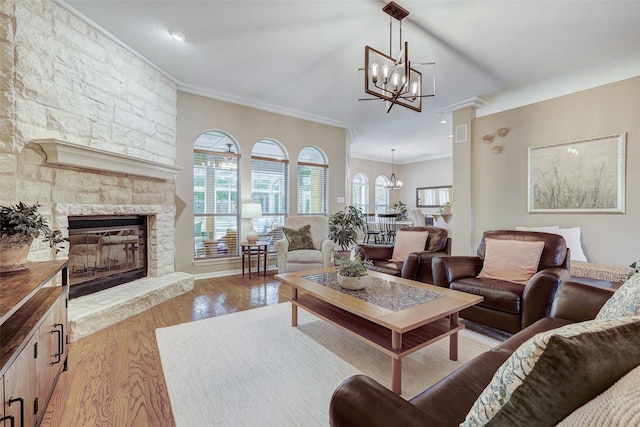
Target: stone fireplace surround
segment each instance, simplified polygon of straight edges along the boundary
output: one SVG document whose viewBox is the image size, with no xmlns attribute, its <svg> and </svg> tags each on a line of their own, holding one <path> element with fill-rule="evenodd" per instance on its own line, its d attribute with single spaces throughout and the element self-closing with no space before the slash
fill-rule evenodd
<svg viewBox="0 0 640 427">
<path fill-rule="evenodd" d="M 87 216 L 138 215 L 147 217 L 147 277 L 122 284 L 115 287 L 70 300 L 68 309 L 70 341 L 75 341 L 186 292 L 194 287 L 194 275 L 175 271 L 174 263 L 175 253 L 175 222 L 176 210 L 173 204 L 147 204 L 134 202 L 130 204 L 88 203 L 53 203 L 53 225 L 62 231 L 63 236 L 68 237 L 69 216 Z M 75 173 L 79 170 L 91 176 L 108 174 L 113 177 L 142 177 L 149 184 L 163 189 L 162 184 L 172 180 L 179 167 L 162 164 L 54 139 L 33 140 L 45 154 L 45 162 L 55 167 L 59 174 Z M 150 199 L 160 200 L 163 198 L 151 195 Z M 61 182 L 70 182 L 68 177 Z M 136 186 L 132 180 L 130 185 Z"/>
<path fill-rule="evenodd" d="M 175 208 L 171 206 L 147 205 L 109 205 L 87 204 L 66 204 L 60 203 L 54 205 L 55 221 L 56 226 L 63 231 L 63 235 L 67 235 L 68 216 L 119 215 L 139 215 L 148 217 L 148 277 L 123 284 L 112 288 L 74 299 L 69 302 L 69 316 L 70 340 L 74 341 L 118 322 L 143 311 L 169 299 L 193 289 L 194 275 L 174 271 L 174 230 Z"/>
</svg>

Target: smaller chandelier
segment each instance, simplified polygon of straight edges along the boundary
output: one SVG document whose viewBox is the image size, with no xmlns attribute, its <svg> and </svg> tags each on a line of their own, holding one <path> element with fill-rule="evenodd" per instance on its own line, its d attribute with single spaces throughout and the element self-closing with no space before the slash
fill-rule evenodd
<svg viewBox="0 0 640 427">
<path fill-rule="evenodd" d="M 390 1 L 382 10 L 390 16 L 389 45 L 389 56 L 369 46 L 365 46 L 365 92 L 377 98 L 362 98 L 358 100 L 368 100 L 383 99 L 386 104 L 387 114 L 395 104 L 420 112 L 422 108 L 422 98 L 435 96 L 435 63 L 419 63 L 413 65 L 422 66 L 430 66 L 429 73 L 433 80 L 433 89 L 427 95 L 423 91 L 423 73 L 414 68 L 409 59 L 408 42 L 402 42 L 402 19 L 409 15 L 408 11 L 395 3 Z M 400 50 L 396 60 L 392 56 L 392 40 L 393 18 L 399 22 Z"/>
<path fill-rule="evenodd" d="M 392 149 L 392 173 L 389 181 L 388 181 L 384 183 L 384 187 L 388 189 L 398 189 L 402 187 L 402 182 L 396 178 L 395 171 L 394 155 L 395 149 Z"/>
</svg>

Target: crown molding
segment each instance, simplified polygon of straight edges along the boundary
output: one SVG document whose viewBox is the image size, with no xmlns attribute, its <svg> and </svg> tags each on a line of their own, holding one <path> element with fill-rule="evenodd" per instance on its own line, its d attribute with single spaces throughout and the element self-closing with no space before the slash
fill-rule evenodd
<svg viewBox="0 0 640 427">
<path fill-rule="evenodd" d="M 477 97 L 474 97 L 463 100 L 441 107 L 437 112 L 444 113 L 451 113 L 458 110 L 469 107 L 481 108 L 486 106 L 489 104 L 481 98 Z"/>
<path fill-rule="evenodd" d="M 221 101 L 227 102 L 278 114 L 322 124 L 346 129 L 351 136 L 355 135 L 355 130 L 354 126 L 348 123 L 334 120 L 321 116 L 309 114 L 298 110 L 290 109 L 270 104 L 244 98 L 222 92 L 215 91 L 205 88 L 187 84 L 185 83 L 177 82 L 177 90 L 187 93 Z"/>
</svg>

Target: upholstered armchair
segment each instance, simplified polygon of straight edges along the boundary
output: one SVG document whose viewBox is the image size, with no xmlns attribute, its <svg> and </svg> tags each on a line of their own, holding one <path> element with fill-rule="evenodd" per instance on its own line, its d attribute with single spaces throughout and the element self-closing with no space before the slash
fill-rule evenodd
<svg viewBox="0 0 640 427">
<path fill-rule="evenodd" d="M 483 296 L 485 301 L 460 312 L 460 316 L 472 321 L 511 333 L 516 333 L 540 319 L 548 316 L 558 286 L 561 282 L 570 279 L 570 256 L 564 238 L 556 234 L 537 232 L 502 230 L 485 231 L 478 247 L 476 256 L 452 256 L 436 258 L 432 261 L 434 285 Z"/>
<path fill-rule="evenodd" d="M 406 227 L 398 230 L 395 245 L 359 244 L 356 248 L 356 254 L 360 254 L 363 259 L 372 261 L 368 269 L 427 283 L 433 284 L 431 264 L 431 260 L 435 257 L 451 254 L 451 240 L 447 235 L 447 230 L 431 226 L 422 227 Z M 397 245 L 403 245 L 406 241 L 404 233 L 423 233 L 428 232 L 426 240 L 420 249 L 415 248 L 403 249 Z"/>
<path fill-rule="evenodd" d="M 274 243 L 277 255 L 278 274 L 284 273 L 332 266 L 332 259 L 335 243 L 328 238 L 329 231 L 328 220 L 325 216 L 290 216 L 285 218 L 283 230 L 285 238 Z"/>
</svg>

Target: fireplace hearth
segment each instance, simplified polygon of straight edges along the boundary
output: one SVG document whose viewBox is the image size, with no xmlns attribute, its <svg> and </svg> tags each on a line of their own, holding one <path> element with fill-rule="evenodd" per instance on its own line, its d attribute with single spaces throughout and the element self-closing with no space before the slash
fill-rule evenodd
<svg viewBox="0 0 640 427">
<path fill-rule="evenodd" d="M 147 244 L 148 226 L 147 215 L 116 216 L 69 216 L 69 267 L 70 299 L 86 295 L 139 279 L 147 277 Z"/>
</svg>

